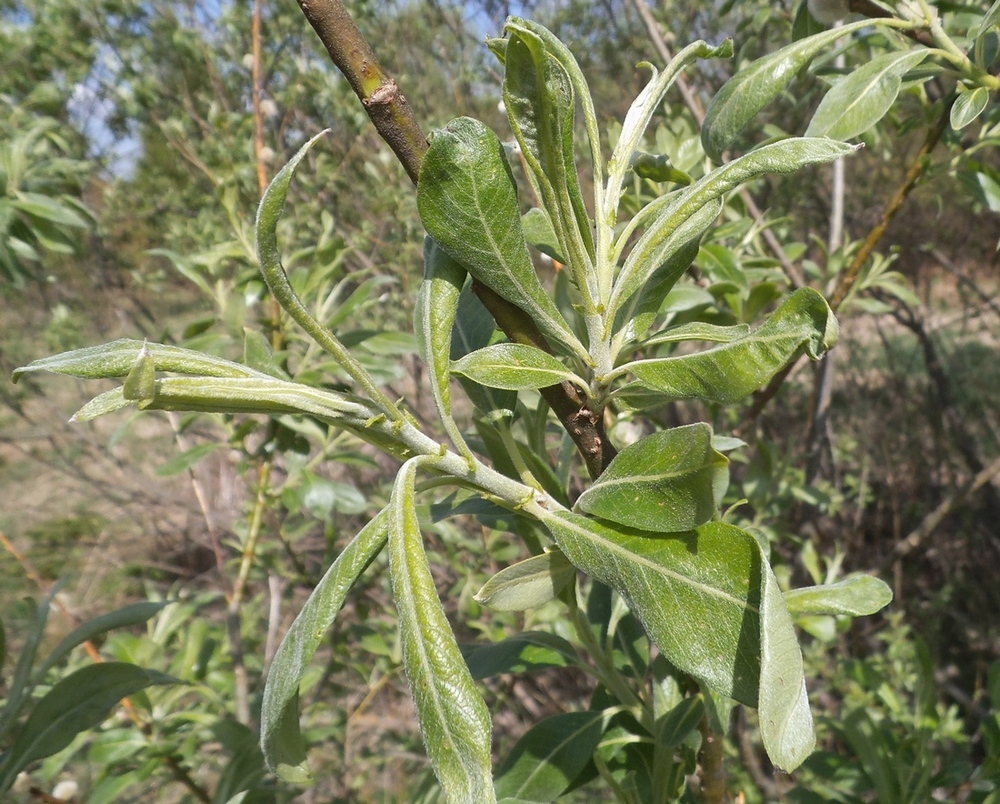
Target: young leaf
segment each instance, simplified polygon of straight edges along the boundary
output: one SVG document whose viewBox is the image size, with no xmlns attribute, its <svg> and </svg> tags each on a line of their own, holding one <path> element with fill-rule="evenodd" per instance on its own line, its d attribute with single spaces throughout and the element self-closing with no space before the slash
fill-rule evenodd
<svg viewBox="0 0 1000 804">
<path fill-rule="evenodd" d="M 760 635 L 760 684 L 758 710 L 762 742 L 772 763 L 787 772 L 794 770 L 809 756 L 815 746 L 815 734 L 808 700 L 801 652 L 792 621 L 777 581 L 762 551 L 761 598 L 759 619 Z M 762 550 L 760 543 L 753 539 L 758 552 Z"/>
<path fill-rule="evenodd" d="M 726 482 L 728 459 L 712 447 L 712 428 L 704 422 L 655 433 L 627 447 L 616 456 L 601 475 L 579 498 L 576 504 L 581 511 L 625 526 L 658 533 L 678 532 L 692 529 L 710 520 L 716 513 L 716 485 Z"/>
<path fill-rule="evenodd" d="M 306 762 L 306 751 L 299 728 L 298 695 L 299 685 L 318 647 L 343 604 L 349 590 L 386 543 L 389 515 L 384 508 L 358 534 L 336 559 L 313 591 L 277 650 L 268 673 L 261 706 L 261 745 L 268 767 L 286 781 L 297 784 L 307 783 L 311 779 Z"/>
<path fill-rule="evenodd" d="M 746 125 L 766 106 L 783 92 L 798 72 L 812 60 L 818 53 L 838 40 L 864 28 L 883 23 L 876 20 L 867 19 L 833 29 L 796 41 L 773 53 L 755 60 L 735 74 L 722 88 L 710 104 L 702 129 L 701 139 L 706 153 L 717 162 L 721 161 L 722 153 L 729 148 Z"/>
<path fill-rule="evenodd" d="M 419 529 L 415 507 L 414 488 L 416 468 L 427 458 L 419 457 L 407 461 L 400 469 L 393 487 L 389 507 L 389 562 L 394 601 L 397 608 L 404 666 L 416 710 L 418 723 L 431 764 L 449 800 L 457 802 L 496 802 L 491 771 L 491 723 L 488 709 L 469 672 L 437 595 Z"/>
<path fill-rule="evenodd" d="M 562 264 L 567 264 L 562 251 L 550 218 L 544 210 L 535 206 L 522 216 L 522 226 L 526 240 L 530 245 Z"/>
<path fill-rule="evenodd" d="M 605 728 L 605 716 L 600 710 L 559 714 L 542 720 L 530 729 L 515 745 L 496 771 L 496 789 L 498 797 L 537 802 L 550 802 L 560 797 L 591 761 Z"/>
<path fill-rule="evenodd" d="M 138 355 L 135 363 L 124 380 L 122 389 L 124 398 L 139 403 L 140 408 L 153 399 L 155 395 L 156 384 L 155 379 L 155 362 L 145 342 Z"/>
<path fill-rule="evenodd" d="M 418 339 L 420 353 L 431 375 L 431 390 L 439 416 L 449 436 L 457 448 L 469 458 L 471 453 L 451 414 L 450 381 L 450 353 L 453 328 L 466 275 L 465 269 L 440 248 L 431 238 L 426 237 L 424 247 L 425 272 L 417 300 L 415 315 L 415 329 Z"/>
<path fill-rule="evenodd" d="M 649 205 L 643 213 L 651 220 L 646 230 L 629 254 L 616 282 L 609 308 L 614 310 L 650 277 L 656 270 L 685 244 L 698 237 L 715 217 L 719 208 L 718 199 L 744 182 L 768 173 L 792 173 L 808 165 L 832 161 L 855 151 L 853 146 L 824 138 L 790 138 L 761 147 L 717 169 L 685 189 Z M 620 236 L 619 243 L 631 235 L 630 226 Z"/>
<path fill-rule="evenodd" d="M 495 331 L 495 325 L 492 317 L 467 284 L 461 295 L 452 334 L 450 357 L 454 362 L 468 354 L 489 344 Z M 458 375 L 459 381 L 473 405 L 485 416 L 488 422 L 513 422 L 517 400 L 517 392 L 484 386 Z"/>
<path fill-rule="evenodd" d="M 570 268 L 589 304 L 594 304 L 591 284 L 594 250 L 590 221 L 581 193 L 576 169 L 573 139 L 575 108 L 574 90 L 567 71 L 557 59 L 548 52 L 544 42 L 537 34 L 511 21 L 506 27 L 509 35 L 505 58 L 504 101 L 509 121 L 521 148 L 536 191 L 551 220 L 562 252 L 570 260 Z"/>
<path fill-rule="evenodd" d="M 452 371 L 465 376 L 483 385 L 517 391 L 549 387 L 565 381 L 574 383 L 588 394 L 589 388 L 586 382 L 568 369 L 557 358 L 531 346 L 507 343 L 484 347 L 463 357 L 452 364 Z"/>
<path fill-rule="evenodd" d="M 838 331 L 836 319 L 822 295 L 810 288 L 801 288 L 793 293 L 761 326 L 746 336 L 715 348 L 692 354 L 638 361 L 616 369 L 616 373 L 631 371 L 638 380 L 625 386 L 618 392 L 625 401 L 636 400 L 651 403 L 659 393 L 661 399 L 702 399 L 727 404 L 737 402 L 761 386 L 792 360 L 803 352 L 816 360 L 836 343 Z"/>
<path fill-rule="evenodd" d="M 851 139 L 866 131 L 878 122 L 888 111 L 898 96 L 904 75 L 919 64 L 926 56 L 926 50 L 916 50 L 883 54 L 838 80 L 825 96 L 816 111 L 806 132 L 806 136 L 825 136 L 840 140 Z"/>
<path fill-rule="evenodd" d="M 980 116 L 985 109 L 989 101 L 989 90 L 983 86 L 961 93 L 956 100 L 952 108 L 950 116 L 951 127 L 957 131 L 967 126 Z"/>
<path fill-rule="evenodd" d="M 785 602 L 792 615 L 838 615 L 861 616 L 874 614 L 890 603 L 893 596 L 891 590 L 886 583 L 875 577 L 867 575 L 853 575 L 833 584 L 799 588 L 785 593 Z"/>
<path fill-rule="evenodd" d="M 575 577 L 576 569 L 559 550 L 553 550 L 516 563 L 498 572 L 489 579 L 474 597 L 476 601 L 487 608 L 497 611 L 522 611 L 538 607 L 556 598 L 560 593 Z"/>
<path fill-rule="evenodd" d="M 249 378 L 254 377 L 266 378 L 270 376 L 246 366 L 196 351 L 174 346 L 152 343 L 131 339 L 121 339 L 99 346 L 80 349 L 34 361 L 27 366 L 16 369 L 13 376 L 15 382 L 24 372 L 47 371 L 87 379 L 97 379 L 126 377 L 136 364 L 145 349 L 152 360 L 156 371 L 203 375 L 213 377 Z"/>
<path fill-rule="evenodd" d="M 586 352 L 540 283 L 532 265 L 520 223 L 516 186 L 501 145 L 495 134 L 480 122 L 469 118 L 458 118 L 436 134 L 422 163 L 417 192 L 417 205 L 425 228 L 438 244 L 474 276 L 499 295 L 531 315 L 542 330 L 583 357 Z"/>
<path fill-rule="evenodd" d="M 11 748 L 4 754 L 0 774 L 0 792 L 9 789 L 19 773 L 35 760 L 50 756 L 68 746 L 79 733 L 99 725 L 108 715 L 112 707 L 125 697 L 136 693 L 152 685 L 179 683 L 177 679 L 127 663 L 117 662 L 104 662 L 83 667 L 57 682 L 35 706 Z"/>
</svg>

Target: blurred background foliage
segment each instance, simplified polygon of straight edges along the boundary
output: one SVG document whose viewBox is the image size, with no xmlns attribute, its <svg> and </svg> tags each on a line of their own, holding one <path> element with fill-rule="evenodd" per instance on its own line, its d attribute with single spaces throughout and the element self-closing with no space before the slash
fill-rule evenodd
<svg viewBox="0 0 1000 804">
<path fill-rule="evenodd" d="M 270 333 L 274 371 L 337 386 L 337 371 L 274 313 L 258 275 L 250 233 L 261 185 L 315 131 L 331 129 L 298 174 L 281 234 L 293 283 L 377 376 L 421 414 L 420 381 L 409 324 L 422 267 L 422 233 L 409 183 L 293 4 L 264 4 L 257 64 L 248 1 L 0 0 L 0 365 L 5 373 L 41 355 L 121 336 L 156 338 L 242 360 L 245 326 Z M 1000 623 L 1000 488 L 989 470 L 1000 454 L 997 245 L 1000 236 L 1000 169 L 991 133 L 1000 115 L 995 106 L 969 128 L 947 131 L 844 308 L 829 419 L 817 419 L 816 368 L 800 365 L 757 416 L 751 405 L 707 412 L 680 403 L 619 422 L 618 439 L 703 418 L 749 443 L 734 455 L 731 501 L 749 500 L 736 516 L 765 532 L 785 580 L 820 583 L 852 570 L 877 570 L 896 590 L 889 613 L 853 624 L 828 618 L 802 623 L 822 748 L 793 779 L 766 766 L 753 723 L 740 716 L 727 741 L 731 792 L 751 801 L 996 801 L 1000 772 Z M 188 682 L 139 693 L 128 718 L 113 718 L 32 769 L 12 794 L 25 802 L 71 778 L 81 801 L 222 801 L 251 784 L 255 802 L 291 799 L 264 777 L 252 727 L 263 673 L 283 632 L 330 560 L 386 498 L 380 456 L 351 437 L 309 421 L 131 414 L 68 427 L 64 420 L 89 394 L 70 383 L 29 377 L 18 386 L 0 382 L 0 614 L 8 641 L 0 695 L 31 629 L 43 623 L 42 645 L 52 645 L 82 620 L 138 600 L 178 600 L 138 627 L 112 634 L 97 647 L 106 659 L 134 662 Z M 761 225 L 735 196 L 684 287 L 667 300 L 676 321 L 755 322 L 785 289 L 781 263 L 763 236 L 771 230 L 807 282 L 830 293 L 863 238 L 878 221 L 950 90 L 937 84 L 906 91 L 847 167 L 843 242 L 828 243 L 833 179 L 826 168 L 756 183 L 752 195 L 767 214 Z M 348 4 L 428 131 L 459 115 L 477 116 L 509 140 L 493 58 L 482 44 L 511 12 L 538 18 L 569 45 L 587 75 L 608 139 L 647 75 L 635 64 L 658 59 L 639 5 L 630 0 L 400 1 Z M 384 572 L 375 571 L 352 595 L 328 642 L 325 664 L 303 689 L 305 728 L 321 783 L 297 801 L 433 800 L 436 793 L 405 694 Z M 438 585 L 464 641 L 560 626 L 556 611 L 496 615 L 480 608 L 471 596 L 492 573 L 523 556 L 500 532 L 460 519 L 434 523 L 426 534 Z M 669 45 L 734 37 L 738 64 L 787 44 L 800 17 L 798 3 L 770 2 L 664 4 L 652 11 Z M 509 745 L 540 716 L 584 705 L 592 691 L 582 673 L 548 671 L 493 680 L 488 693 L 499 743 Z M 828 62 L 810 71 L 744 135 L 748 142 L 803 129 L 816 102 L 814 89 L 837 69 Z M 659 114 L 652 151 L 672 154 L 674 166 L 697 176 L 704 166 L 694 114 L 677 96 Z M 712 62 L 688 78 L 703 105 L 731 72 Z M 91 660 L 78 650 L 38 688 Z M 885 44 L 874 40 L 847 55 L 861 64 Z M 635 199 L 660 191 L 654 181 L 635 178 Z M 62 580 L 46 618 L 36 606 Z M 263 91 L 253 103 L 254 72 Z"/>
</svg>

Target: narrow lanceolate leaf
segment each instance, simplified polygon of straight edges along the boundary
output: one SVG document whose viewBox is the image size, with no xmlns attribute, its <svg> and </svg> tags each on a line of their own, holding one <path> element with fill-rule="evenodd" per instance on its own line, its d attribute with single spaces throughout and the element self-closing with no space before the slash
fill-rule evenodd
<svg viewBox="0 0 1000 804">
<path fill-rule="evenodd" d="M 261 706 L 261 745 L 268 767 L 286 781 L 301 784 L 309 781 L 310 776 L 306 762 L 306 752 L 299 726 L 298 695 L 299 686 L 318 648 L 341 608 L 351 587 L 386 544 L 389 515 L 384 508 L 358 534 L 332 564 L 312 593 L 278 648 L 268 673 Z"/>
<path fill-rule="evenodd" d="M 417 193 L 417 204 L 425 228 L 438 244 L 474 276 L 498 294 L 530 314 L 543 331 L 583 357 L 586 352 L 539 281 L 533 267 L 521 227 L 516 187 L 501 144 L 494 133 L 480 122 L 469 118 L 458 118 L 436 134 L 422 164 Z"/>
<path fill-rule="evenodd" d="M 495 332 L 494 320 L 468 284 L 461 294 L 453 328 L 450 354 L 451 360 L 456 361 L 468 354 L 489 344 Z M 481 385 L 459 374 L 458 379 L 473 405 L 481 412 L 490 423 L 505 422 L 510 423 L 514 420 L 517 397 L 517 392 Z"/>
<path fill-rule="evenodd" d="M 759 618 L 760 638 L 760 682 L 758 710 L 762 741 L 772 764 L 790 773 L 807 758 L 815 746 L 815 734 L 808 700 L 801 652 L 791 618 L 777 581 L 765 557 L 761 554 L 761 601 Z M 754 540 L 759 551 L 760 543 Z"/>
<path fill-rule="evenodd" d="M 841 38 L 864 28 L 879 24 L 879 21 L 866 19 L 817 34 L 797 41 L 771 54 L 756 60 L 735 74 L 722 88 L 710 104 L 702 129 L 702 143 L 707 154 L 716 161 L 721 161 L 722 153 L 729 148 L 746 125 L 766 106 L 783 92 L 798 72 L 823 50 Z"/>
<path fill-rule="evenodd" d="M 553 550 L 516 563 L 498 572 L 489 579 L 474 597 L 476 601 L 487 608 L 497 611 L 522 611 L 539 607 L 556 598 L 575 576 L 576 570 L 560 551 Z"/>
<path fill-rule="evenodd" d="M 472 455 L 451 414 L 450 379 L 450 354 L 453 328 L 466 275 L 465 269 L 427 237 L 424 246 L 425 271 L 415 309 L 415 327 L 421 355 L 431 375 L 431 390 L 439 416 L 449 436 L 457 448 L 467 456 Z"/>
<path fill-rule="evenodd" d="M 836 319 L 822 295 L 810 288 L 801 288 L 793 293 L 761 326 L 744 337 L 715 348 L 692 354 L 632 362 L 615 371 L 632 373 L 637 379 L 619 390 L 624 402 L 632 395 L 650 404 L 660 394 L 660 400 L 697 398 L 727 404 L 739 401 L 768 381 L 789 362 L 803 353 L 816 360 L 836 343 L 838 332 Z"/>
<path fill-rule="evenodd" d="M 389 507 L 389 562 L 394 601 L 398 612 L 403 661 L 425 746 L 433 768 L 450 802 L 496 802 L 491 773 L 491 723 L 488 709 L 471 676 L 437 596 L 419 529 L 414 500 L 415 472 L 423 458 L 413 458 L 402 466 L 394 484 Z"/>
<path fill-rule="evenodd" d="M 685 533 L 660 535 L 602 523 L 572 512 L 544 513 L 541 519 L 573 565 L 619 592 L 644 625 L 651 639 L 673 664 L 719 692 L 751 706 L 757 706 L 759 681 L 761 583 L 764 564 L 755 537 L 731 525 L 712 522 Z"/>
<path fill-rule="evenodd" d="M 523 35 L 529 35 L 541 42 L 548 56 L 554 59 L 560 64 L 569 80 L 583 113 L 583 121 L 587 132 L 591 150 L 591 165 L 595 196 L 594 210 L 603 208 L 603 157 L 596 113 L 590 91 L 585 77 L 570 49 L 549 30 L 536 22 L 512 16 L 507 19 L 505 29 Z M 585 219 L 580 219 L 580 224 L 584 225 Z"/>
<path fill-rule="evenodd" d="M 806 136 L 825 136 L 841 140 L 851 139 L 866 131 L 878 122 L 888 111 L 898 96 L 904 75 L 919 64 L 926 56 L 926 50 L 887 53 L 879 56 L 838 80 L 824 97 L 813 117 L 806 132 Z"/>
<path fill-rule="evenodd" d="M 514 746 L 496 771 L 496 790 L 499 797 L 532 802 L 549 802 L 558 799 L 591 761 L 605 728 L 605 716 L 600 710 L 559 714 L 542 720 L 530 729 Z"/>
<path fill-rule="evenodd" d="M 517 391 L 548 387 L 567 381 L 578 385 L 585 393 L 589 391 L 587 382 L 565 367 L 559 359 L 534 347 L 520 344 L 502 343 L 482 348 L 463 357 L 452 364 L 452 371 L 487 386 Z"/>
<path fill-rule="evenodd" d="M 103 345 L 75 350 L 35 361 L 27 366 L 15 370 L 14 375 L 15 382 L 24 372 L 47 371 L 87 379 L 96 379 L 125 377 L 130 373 L 145 349 L 156 371 L 234 378 L 269 377 L 265 373 L 257 371 L 246 366 L 199 352 L 174 346 L 152 343 L 131 339 L 120 339 Z"/>
<path fill-rule="evenodd" d="M 645 232 L 630 252 L 621 270 L 612 295 L 611 309 L 615 309 L 651 276 L 680 247 L 701 235 L 714 218 L 718 208 L 718 199 L 745 182 L 768 173 L 792 173 L 808 165 L 829 162 L 852 153 L 854 146 L 824 138 L 790 138 L 757 149 L 717 169 L 675 195 L 668 196 L 661 202 L 654 202 L 647 209 L 651 217 Z"/>
<path fill-rule="evenodd" d="M 712 428 L 703 422 L 656 433 L 628 446 L 615 457 L 595 483 L 580 496 L 576 504 L 583 512 L 626 526 L 652 532 L 664 533 L 690 530 L 710 520 L 716 513 L 716 487 L 725 484 L 728 473 L 728 459 L 712 447 Z"/>
<path fill-rule="evenodd" d="M 650 239 L 644 246 L 644 251 L 640 252 L 634 248 L 616 280 L 608 306 L 609 320 L 616 319 L 616 325 L 621 326 L 636 315 L 637 311 L 651 304 L 647 297 L 646 289 L 655 284 L 656 308 L 691 263 L 688 256 L 692 244 L 697 244 L 706 230 L 711 226 L 721 211 L 723 204 L 721 197 L 707 199 L 687 217 L 678 217 L 669 232 L 664 229 L 662 238 Z M 618 316 L 619 309 L 625 310 L 625 316 Z M 692 250 L 697 253 L 697 246 Z"/>
<path fill-rule="evenodd" d="M 534 32 L 510 22 L 506 27 L 509 34 L 505 57 L 504 100 L 509 121 L 522 150 L 533 185 L 554 226 L 556 237 L 585 298 L 591 307 L 595 302 L 591 286 L 594 246 L 589 217 L 581 193 L 575 165 L 573 138 L 575 110 L 575 93 L 568 73 L 559 61 L 547 51 L 544 41 Z"/>
<path fill-rule="evenodd" d="M 652 117 L 659 107 L 668 91 L 685 67 L 700 58 L 727 57 L 732 55 L 732 41 L 728 40 L 718 47 L 713 47 L 700 40 L 686 47 L 675 56 L 662 72 L 653 69 L 653 77 L 632 103 L 623 122 L 622 130 L 609 163 L 608 187 L 606 197 L 605 222 L 612 227 L 615 222 L 615 216 L 624 178 L 628 170 L 633 164 L 633 160 Z"/>
<path fill-rule="evenodd" d="M 876 577 L 865 575 L 853 575 L 836 583 L 796 589 L 785 593 L 785 602 L 792 615 L 833 615 L 866 616 L 878 612 L 892 600 L 892 591 L 886 583 Z"/>
<path fill-rule="evenodd" d="M 9 789 L 19 773 L 35 760 L 50 756 L 68 746 L 79 733 L 99 725 L 121 699 L 153 685 L 178 683 L 177 679 L 127 663 L 117 662 L 106 662 L 83 667 L 57 682 L 34 707 L 15 743 L 4 755 L 0 767 L 0 792 Z"/>
</svg>

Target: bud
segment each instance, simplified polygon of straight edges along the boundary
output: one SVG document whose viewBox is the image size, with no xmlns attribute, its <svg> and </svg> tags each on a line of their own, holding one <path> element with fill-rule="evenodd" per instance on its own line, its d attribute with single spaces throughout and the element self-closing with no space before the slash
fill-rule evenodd
<svg viewBox="0 0 1000 804">
<path fill-rule="evenodd" d="M 850 12 L 848 0 L 808 0 L 808 9 L 811 15 L 818 21 L 826 25 L 830 25 L 846 17 Z"/>
</svg>

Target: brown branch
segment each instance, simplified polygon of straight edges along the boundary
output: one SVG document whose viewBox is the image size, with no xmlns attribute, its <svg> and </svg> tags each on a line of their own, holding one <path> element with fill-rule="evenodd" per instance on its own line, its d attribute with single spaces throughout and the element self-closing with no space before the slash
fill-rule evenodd
<svg viewBox="0 0 1000 804">
<path fill-rule="evenodd" d="M 1000 459 L 999 457 L 981 470 L 970 480 L 945 499 L 932 511 L 926 515 L 920 523 L 907 537 L 896 543 L 891 553 L 881 563 L 878 572 L 884 572 L 894 563 L 919 548 L 932 534 L 945 518 L 949 514 L 968 497 L 989 483 L 1000 471 Z"/>
<path fill-rule="evenodd" d="M 413 182 L 417 181 L 421 162 L 427 149 L 427 140 L 394 79 L 382 70 L 374 52 L 340 0 L 298 0 L 300 8 L 326 48 L 332 60 L 348 81 L 362 102 L 369 117 L 379 133 L 393 151 Z"/>
<path fill-rule="evenodd" d="M 427 139 L 394 79 L 381 68 L 374 53 L 340 0 L 298 0 L 300 7 L 322 41 L 334 63 L 348 80 L 379 133 L 392 149 L 414 184 L 418 181 L 421 163 L 428 147 Z M 597 477 L 616 452 L 607 437 L 601 416 L 591 410 L 573 385 L 565 383 L 542 390 L 542 394 L 577 446 L 592 476 Z M 474 289 L 501 329 L 513 342 L 528 343 L 551 353 L 551 348 L 529 315 L 479 283 L 474 283 Z"/>
</svg>

